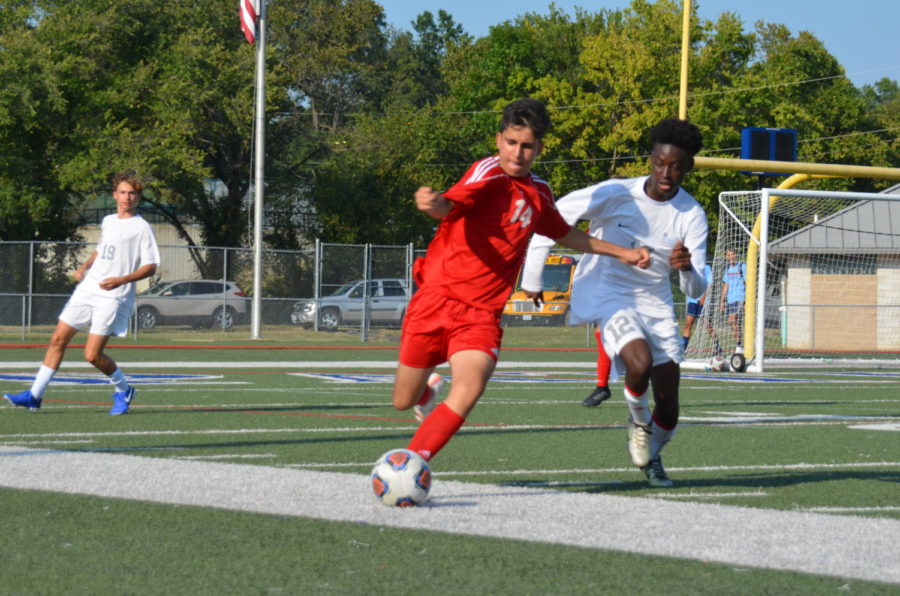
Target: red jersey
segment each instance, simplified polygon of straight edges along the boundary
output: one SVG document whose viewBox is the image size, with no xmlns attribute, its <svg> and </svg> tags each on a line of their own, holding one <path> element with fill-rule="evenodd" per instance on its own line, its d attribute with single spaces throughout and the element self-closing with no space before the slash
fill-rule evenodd
<svg viewBox="0 0 900 596">
<path fill-rule="evenodd" d="M 558 213 L 548 184 L 532 174 L 519 178 L 509 176 L 500 168 L 498 157 L 492 156 L 474 163 L 460 180 L 442 195 L 453 203 L 453 208 L 441 222 L 424 258 L 415 263 L 415 279 L 420 286 L 426 285 L 445 295 L 480 309 L 500 313 L 512 290 L 532 234 L 536 232 L 554 239 L 567 235 L 571 227 Z"/>
</svg>

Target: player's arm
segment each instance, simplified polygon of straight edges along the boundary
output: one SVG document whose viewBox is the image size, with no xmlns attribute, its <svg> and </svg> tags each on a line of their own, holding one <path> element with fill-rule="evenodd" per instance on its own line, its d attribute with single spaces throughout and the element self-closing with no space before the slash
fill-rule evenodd
<svg viewBox="0 0 900 596">
<path fill-rule="evenodd" d="M 435 219 L 441 220 L 449 214 L 453 207 L 452 202 L 431 187 L 425 186 L 421 186 L 414 194 L 415 203 L 417 208 Z"/>
<path fill-rule="evenodd" d="M 562 246 L 586 253 L 591 253 L 614 257 L 623 263 L 641 268 L 647 268 L 650 264 L 650 251 L 647 247 L 626 248 L 591 236 L 578 228 L 572 227 L 566 235 L 556 240 Z"/>
<path fill-rule="evenodd" d="M 543 270 L 548 256 L 555 243 L 550 237 L 536 232 L 532 237 L 527 250 L 520 284 L 525 294 L 537 303 L 543 300 L 542 294 L 543 284 Z M 558 214 L 567 225 L 572 226 L 584 215 L 591 201 L 591 188 L 584 188 L 572 192 L 558 200 L 555 205 Z"/>
<path fill-rule="evenodd" d="M 679 285 L 682 292 L 694 299 L 700 299 L 701 304 L 705 301 L 704 294 L 707 288 L 707 279 L 701 272 L 706 264 L 698 261 L 705 260 L 704 253 L 698 250 L 691 252 L 681 241 L 677 241 L 670 254 L 669 259 L 670 266 L 679 271 Z"/>
<path fill-rule="evenodd" d="M 75 271 L 74 275 L 77 281 L 81 282 L 84 278 L 88 269 L 91 267 L 99 252 L 94 251 L 88 259 Z"/>
<path fill-rule="evenodd" d="M 705 214 L 698 208 L 693 214 L 693 218 L 686 228 L 683 241 L 677 241 L 670 254 L 669 259 L 670 267 L 679 271 L 679 286 L 682 292 L 694 299 L 700 299 L 706 291 L 709 283 L 705 273 L 706 269 L 706 257 L 708 230 L 708 225 Z"/>
<path fill-rule="evenodd" d="M 626 248 L 595 237 L 575 227 L 575 223 L 580 219 L 592 220 L 600 215 L 612 191 L 606 182 L 572 192 L 560 199 L 555 205 L 564 220 L 571 226 L 565 236 L 555 239 L 560 245 L 585 253 L 591 253 L 614 257 L 626 264 L 646 268 L 650 265 L 650 252 L 646 247 L 636 248 Z"/>
<path fill-rule="evenodd" d="M 131 282 L 135 282 L 149 277 L 155 274 L 157 270 L 157 263 L 149 263 L 141 266 L 133 272 L 126 275 L 106 278 L 99 283 L 100 287 L 105 290 L 110 290 Z"/>
<path fill-rule="evenodd" d="M 701 307 L 705 306 L 711 287 L 714 282 L 711 269 L 709 265 L 705 265 L 704 270 L 707 286 L 706 290 L 700 298 L 699 303 Z"/>
<path fill-rule="evenodd" d="M 526 258 L 523 266 L 520 284 L 525 295 L 537 304 L 543 302 L 543 272 L 547 257 L 554 243 L 552 239 L 539 234 L 534 234 L 531 239 L 526 254 Z"/>
</svg>

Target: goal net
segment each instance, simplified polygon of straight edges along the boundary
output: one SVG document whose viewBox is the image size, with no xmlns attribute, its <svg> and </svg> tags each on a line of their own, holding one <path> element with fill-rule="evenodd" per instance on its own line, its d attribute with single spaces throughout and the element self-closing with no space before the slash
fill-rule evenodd
<svg viewBox="0 0 900 596">
<path fill-rule="evenodd" d="M 740 344 L 750 371 L 762 371 L 766 366 L 813 365 L 858 366 L 900 366 L 900 194 L 764 189 L 760 191 L 726 192 L 720 195 L 719 229 L 712 263 L 713 278 L 701 316 L 695 323 L 685 358 L 686 367 L 701 368 L 719 353 L 727 360 Z M 732 294 L 744 287 L 742 303 Z"/>
</svg>

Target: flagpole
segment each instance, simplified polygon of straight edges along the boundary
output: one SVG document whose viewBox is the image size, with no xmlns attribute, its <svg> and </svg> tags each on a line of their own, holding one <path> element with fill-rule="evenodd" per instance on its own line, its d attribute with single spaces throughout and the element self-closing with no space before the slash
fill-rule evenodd
<svg viewBox="0 0 900 596">
<path fill-rule="evenodd" d="M 261 339 L 262 262 L 262 234 L 264 211 L 265 109 L 265 56 L 266 34 L 266 0 L 261 0 L 259 4 L 256 71 L 255 132 L 255 186 L 253 250 L 254 263 L 253 272 L 253 292 L 251 308 L 251 339 Z"/>
</svg>

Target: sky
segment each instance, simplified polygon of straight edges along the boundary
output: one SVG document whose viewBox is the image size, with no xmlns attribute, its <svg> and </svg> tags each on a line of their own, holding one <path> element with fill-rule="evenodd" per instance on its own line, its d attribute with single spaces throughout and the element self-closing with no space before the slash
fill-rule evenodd
<svg viewBox="0 0 900 596">
<path fill-rule="evenodd" d="M 850 2 L 834 0 L 694 0 L 700 18 L 716 21 L 722 12 L 732 11 L 744 22 L 744 31 L 753 31 L 757 20 L 786 25 L 794 35 L 805 29 L 816 36 L 844 68 L 847 75 L 857 87 L 877 81 L 884 77 L 900 81 L 900 47 L 896 42 L 900 27 L 900 0 L 854 0 Z M 486 35 L 490 27 L 529 12 L 547 14 L 551 0 L 521 0 L 513 1 L 491 0 L 378 0 L 385 10 L 387 22 L 401 30 L 412 30 L 411 22 L 425 10 L 436 15 L 439 9 L 445 10 L 471 35 L 478 37 Z M 575 6 L 593 12 L 603 9 L 624 9 L 630 5 L 630 0 L 570 1 L 558 0 L 556 6 L 573 16 Z"/>
</svg>

